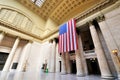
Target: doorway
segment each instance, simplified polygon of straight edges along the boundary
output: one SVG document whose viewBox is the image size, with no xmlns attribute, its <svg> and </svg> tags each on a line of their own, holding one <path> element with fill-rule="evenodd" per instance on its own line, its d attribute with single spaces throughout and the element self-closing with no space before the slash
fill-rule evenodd
<svg viewBox="0 0 120 80">
<path fill-rule="evenodd" d="M 0 52 L 0 70 L 2 70 L 4 66 L 6 61 L 9 54 L 8 53 Z"/>
<path fill-rule="evenodd" d="M 92 75 L 100 75 L 101 74 L 100 71 L 99 65 L 97 59 L 98 58 L 89 58 L 91 59 L 86 59 L 88 71 L 88 74 L 90 75 L 94 74 Z"/>
<path fill-rule="evenodd" d="M 76 60 L 72 60 L 70 61 L 71 65 L 71 72 L 72 74 L 76 74 L 77 70 L 76 69 Z"/>
<path fill-rule="evenodd" d="M 60 69 L 60 73 L 61 71 L 61 61 L 59 61 Z"/>
</svg>

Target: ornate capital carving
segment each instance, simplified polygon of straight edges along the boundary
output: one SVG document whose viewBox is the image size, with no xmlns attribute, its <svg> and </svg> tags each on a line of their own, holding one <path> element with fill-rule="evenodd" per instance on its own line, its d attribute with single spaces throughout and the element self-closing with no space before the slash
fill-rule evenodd
<svg viewBox="0 0 120 80">
<path fill-rule="evenodd" d="M 93 20 L 92 20 L 86 23 L 90 26 L 93 25 Z"/>
<path fill-rule="evenodd" d="M 105 16 L 103 15 L 101 15 L 95 18 L 98 22 L 106 21 L 105 20 Z"/>
<path fill-rule="evenodd" d="M 53 43 L 53 39 L 52 39 L 48 41 L 50 42 L 48 43 Z"/>
</svg>

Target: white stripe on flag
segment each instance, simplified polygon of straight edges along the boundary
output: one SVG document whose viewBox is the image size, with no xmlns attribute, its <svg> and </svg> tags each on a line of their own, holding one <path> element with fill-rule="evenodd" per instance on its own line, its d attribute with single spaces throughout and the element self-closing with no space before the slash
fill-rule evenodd
<svg viewBox="0 0 120 80">
<path fill-rule="evenodd" d="M 70 50 L 73 50 L 73 48 L 72 41 L 73 43 L 72 36 L 72 30 L 71 25 L 71 21 L 69 21 L 69 25 L 70 37 Z"/>
<path fill-rule="evenodd" d="M 61 48 L 62 44 L 62 36 L 60 34 L 60 41 L 59 39 L 60 43 L 60 53 L 62 50 L 62 46 Z"/>
<path fill-rule="evenodd" d="M 70 43 L 69 34 L 69 30 L 68 26 L 69 24 L 67 22 L 67 36 L 66 34 L 67 38 L 67 51 L 70 51 Z"/>
<path fill-rule="evenodd" d="M 66 33 L 64 33 L 64 52 L 66 52 Z"/>
<path fill-rule="evenodd" d="M 62 52 L 64 52 L 64 35 L 62 33 Z"/>
</svg>

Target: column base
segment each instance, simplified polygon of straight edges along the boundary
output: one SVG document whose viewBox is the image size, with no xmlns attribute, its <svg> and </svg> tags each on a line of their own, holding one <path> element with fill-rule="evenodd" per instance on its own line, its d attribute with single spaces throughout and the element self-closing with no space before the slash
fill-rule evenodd
<svg viewBox="0 0 120 80">
<path fill-rule="evenodd" d="M 65 72 L 61 72 L 61 75 L 65 75 L 67 73 Z"/>
<path fill-rule="evenodd" d="M 118 74 L 118 80 L 120 80 L 120 74 Z"/>
<path fill-rule="evenodd" d="M 79 77 L 84 77 L 85 75 L 80 73 L 76 73 L 76 76 Z"/>
<path fill-rule="evenodd" d="M 116 77 L 112 76 L 103 76 L 102 74 L 101 78 L 106 79 L 114 79 Z"/>
<path fill-rule="evenodd" d="M 49 73 L 56 73 L 53 71 L 49 71 Z"/>
<path fill-rule="evenodd" d="M 0 76 L 0 80 L 6 80 L 7 76 L 9 72 L 5 71 L 2 71 Z"/>
<path fill-rule="evenodd" d="M 19 72 L 15 73 L 13 80 L 19 80 L 24 76 L 24 72 Z"/>
<path fill-rule="evenodd" d="M 71 72 L 67 72 L 67 74 L 71 74 Z"/>
</svg>

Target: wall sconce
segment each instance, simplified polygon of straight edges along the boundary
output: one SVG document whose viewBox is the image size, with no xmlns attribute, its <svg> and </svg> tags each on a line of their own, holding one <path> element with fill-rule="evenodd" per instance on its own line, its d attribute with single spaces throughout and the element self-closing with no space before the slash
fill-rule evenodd
<svg viewBox="0 0 120 80">
<path fill-rule="evenodd" d="M 119 62 L 120 64 L 120 59 L 118 55 L 118 51 L 119 50 L 116 49 L 112 50 L 112 53 L 115 55 Z"/>
</svg>

